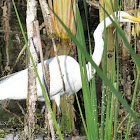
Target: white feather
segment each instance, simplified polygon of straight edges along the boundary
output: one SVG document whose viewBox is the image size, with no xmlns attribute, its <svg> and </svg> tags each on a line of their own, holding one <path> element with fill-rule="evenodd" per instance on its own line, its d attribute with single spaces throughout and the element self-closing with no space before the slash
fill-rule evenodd
<svg viewBox="0 0 140 140">
<path fill-rule="evenodd" d="M 25 99 L 27 98 L 28 78 L 27 69 L 26 69 L 12 75 L 4 80 L 0 81 L 0 100 L 9 99 Z M 80 69 L 78 62 L 70 56 L 63 55 L 58 57 L 60 61 L 60 64 L 63 76 L 67 95 L 75 94 L 75 90 L 78 91 L 82 88 Z M 50 96 L 51 100 L 55 100 L 58 106 L 60 105 L 60 97 L 64 95 L 63 87 L 62 82 L 60 75 L 60 73 L 57 62 L 55 57 L 50 59 L 49 59 L 44 62 L 45 64 L 49 64 L 50 76 Z M 102 36 L 104 29 L 104 21 L 97 26 L 97 27 L 94 33 L 95 46 L 94 51 L 92 58 L 95 63 L 99 66 L 100 63 L 102 58 L 103 52 L 104 40 L 103 42 Z M 127 19 L 123 19 L 122 16 L 128 16 L 130 15 L 122 11 L 118 11 L 118 18 L 120 22 L 131 22 L 133 21 Z M 37 80 L 37 91 L 38 99 L 42 101 L 44 101 L 43 94 L 42 96 L 42 91 L 38 82 Z M 90 62 L 88 62 L 87 67 L 88 80 L 91 80 L 92 77 L 91 66 Z M 38 72 L 40 77 L 43 83 L 43 80 L 41 64 L 38 64 Z M 107 17 L 105 21 L 106 21 L 106 27 L 107 27 L 112 23 L 109 17 Z M 113 19 L 113 16 L 110 17 Z"/>
</svg>

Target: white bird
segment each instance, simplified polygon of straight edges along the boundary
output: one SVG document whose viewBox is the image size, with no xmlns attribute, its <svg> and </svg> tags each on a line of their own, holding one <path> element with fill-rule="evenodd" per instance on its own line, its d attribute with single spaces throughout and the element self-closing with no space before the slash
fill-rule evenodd
<svg viewBox="0 0 140 140">
<path fill-rule="evenodd" d="M 58 107 L 59 109 L 60 107 L 60 97 L 64 95 L 65 93 L 69 96 L 75 93 L 75 90 L 78 91 L 82 88 L 81 76 L 80 71 L 79 63 L 73 58 L 69 56 L 63 55 L 59 56 L 58 56 L 64 80 L 65 86 L 65 92 L 63 91 L 63 87 L 56 57 L 44 61 L 44 65 L 49 64 L 50 76 L 50 99 L 55 101 Z M 17 99 L 15 100 L 21 99 L 25 99 L 27 98 L 28 78 L 28 69 L 26 69 L 19 72 L 13 74 L 9 77 L 5 79 L 0 81 L 0 100 L 9 99 Z M 102 58 L 104 43 L 102 36 L 104 29 L 104 21 L 97 26 L 97 27 L 93 35 L 94 36 L 95 44 L 94 52 L 93 53 L 92 58 L 98 67 L 100 63 Z M 132 22 L 136 23 L 133 21 L 128 19 L 124 19 L 123 16 L 125 16 L 132 17 L 127 13 L 119 10 L 118 14 L 118 18 L 117 18 L 119 22 Z M 38 100 L 43 101 L 44 101 L 44 99 L 41 88 L 37 79 L 37 90 Z M 92 78 L 91 64 L 89 61 L 86 65 L 88 78 L 89 82 Z M 43 76 L 41 64 L 38 64 L 38 72 L 43 84 Z M 109 17 L 105 18 L 106 26 L 107 28 L 112 23 Z M 113 19 L 113 15 L 109 16 Z M 116 12 L 114 15 L 116 16 Z M 92 73 L 95 73 L 95 69 L 94 72 Z"/>
</svg>

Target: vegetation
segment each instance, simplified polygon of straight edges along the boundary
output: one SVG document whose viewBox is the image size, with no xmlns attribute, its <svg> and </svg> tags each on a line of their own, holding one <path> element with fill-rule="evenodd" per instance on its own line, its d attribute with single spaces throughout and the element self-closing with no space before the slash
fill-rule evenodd
<svg viewBox="0 0 140 140">
<path fill-rule="evenodd" d="M 104 33 L 104 47 L 103 66 L 103 70 L 99 67 L 92 61 L 91 57 L 87 51 L 86 41 L 84 33 L 83 28 L 81 17 L 78 6 L 78 4 L 74 4 L 76 5 L 76 18 L 74 14 L 75 20 L 75 27 L 76 33 L 74 36 L 73 33 L 57 15 L 56 11 L 51 10 L 54 15 L 58 20 L 64 28 L 73 41 L 77 47 L 78 53 L 78 60 L 80 64 L 81 72 L 82 84 L 82 88 L 84 100 L 85 116 L 83 110 L 81 109 L 77 93 L 75 93 L 78 106 L 81 117 L 87 138 L 90 140 L 95 139 L 108 140 L 115 139 L 113 140 L 120 139 L 125 139 L 127 140 L 132 131 L 132 127 L 136 127 L 139 128 L 140 123 L 139 100 L 140 102 L 139 84 L 139 80 L 140 62 L 136 50 L 134 50 L 132 45 L 128 41 L 124 33 L 119 24 L 115 21 L 113 25 L 116 31 L 115 34 L 115 41 L 114 50 L 112 58 L 112 63 L 110 73 L 110 77 L 108 77 L 107 68 L 107 56 L 108 58 L 107 51 L 107 43 L 106 27 Z M 131 98 L 128 106 L 128 104 L 125 99 L 125 93 L 121 90 L 120 81 L 120 60 L 119 56 L 120 54 L 120 50 L 118 42 L 120 42 L 120 37 L 124 43 L 128 50 L 131 55 L 131 62 L 133 62 L 133 69 L 132 74 L 134 78 L 131 85 L 133 85 L 132 90 L 132 100 Z M 100 98 L 101 102 L 101 109 L 98 107 L 96 85 L 96 76 L 93 75 L 93 80 L 89 83 L 87 78 L 86 69 L 86 61 L 90 61 L 92 65 L 95 69 L 102 80 L 102 97 Z M 88 39 L 89 49 L 92 53 L 92 48 L 90 36 L 89 26 L 87 14 L 88 11 L 86 6 L 86 2 L 87 1 L 83 0 L 83 2 L 85 13 L 88 32 Z M 46 95 L 45 97 L 45 92 L 41 83 L 40 82 L 46 102 L 49 107 L 56 128 L 59 133 L 60 139 L 63 139 L 62 135 L 59 129 L 54 115 L 48 101 Z M 24 32 L 15 5 L 14 5 L 23 36 L 27 46 L 28 46 Z M 109 16 L 104 7 L 100 5 L 103 10 L 104 16 Z M 116 10 L 119 11 L 119 0 L 116 0 Z M 122 118 L 120 114 L 121 109 L 119 108 L 123 108 L 123 112 L 125 114 Z M 14 123 L 15 118 L 11 118 L 8 122 L 10 123 Z M 36 128 L 38 129 L 42 128 L 36 124 Z M 31 57 L 30 51 L 28 47 L 28 51 Z M 38 79 L 40 79 L 38 76 L 37 71 L 36 72 Z M 111 0 L 111 4 L 113 4 L 113 0 Z M 138 104 L 136 109 L 135 104 Z M 112 12 L 114 10 L 112 7 Z M 33 59 L 32 60 L 34 63 Z"/>
</svg>

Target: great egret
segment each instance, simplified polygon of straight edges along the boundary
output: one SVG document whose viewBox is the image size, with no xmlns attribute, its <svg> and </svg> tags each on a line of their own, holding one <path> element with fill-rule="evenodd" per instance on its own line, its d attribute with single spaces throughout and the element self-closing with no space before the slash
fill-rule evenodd
<svg viewBox="0 0 140 140">
<path fill-rule="evenodd" d="M 75 90 L 78 91 L 82 88 L 82 84 L 81 80 L 80 69 L 78 62 L 76 60 L 69 56 L 63 55 L 59 56 L 58 56 L 64 80 L 65 86 L 65 92 L 63 91 L 63 87 L 56 57 L 44 61 L 44 65 L 49 64 L 50 76 L 50 99 L 55 101 L 59 109 L 60 109 L 60 97 L 64 95 L 65 93 L 70 96 L 70 95 L 75 93 Z M 26 99 L 27 97 L 27 91 L 28 85 L 27 87 L 28 81 L 28 75 L 27 73 L 28 69 L 26 69 L 21 71 L 11 75 L 11 76 L 5 79 L 0 81 L 0 100 L 9 99 Z M 102 38 L 102 36 L 104 29 L 104 21 L 97 26 L 97 27 L 94 33 L 95 47 L 92 57 L 93 61 L 99 66 L 102 57 L 103 51 L 104 42 Z M 130 19 L 124 19 L 123 16 L 131 17 L 128 13 L 119 10 L 118 14 L 118 18 L 119 22 L 135 22 L 131 20 L 134 18 Z M 44 101 L 44 98 L 42 94 L 42 91 L 39 84 L 38 79 L 37 81 L 37 90 L 38 100 L 43 101 Z M 89 61 L 86 66 L 87 70 L 88 80 L 92 80 L 92 76 L 91 65 Z M 43 76 L 42 71 L 41 64 L 38 64 L 38 71 L 39 75 L 43 83 Z M 106 27 L 107 27 L 112 23 L 109 17 L 105 18 L 106 23 Z M 113 15 L 109 16 L 113 19 Z M 116 12 L 114 15 L 116 16 Z M 95 69 L 94 72 L 95 74 Z"/>
</svg>

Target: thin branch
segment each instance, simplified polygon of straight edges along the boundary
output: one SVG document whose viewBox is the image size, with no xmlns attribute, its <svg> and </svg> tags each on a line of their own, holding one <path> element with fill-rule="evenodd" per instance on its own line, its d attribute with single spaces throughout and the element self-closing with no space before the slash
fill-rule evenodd
<svg viewBox="0 0 140 140">
<path fill-rule="evenodd" d="M 14 113 L 7 109 L 7 105 L 5 104 L 3 104 L 2 107 L 5 111 L 10 113 L 14 115 L 21 124 L 23 124 L 23 123 L 20 117 Z"/>
</svg>

